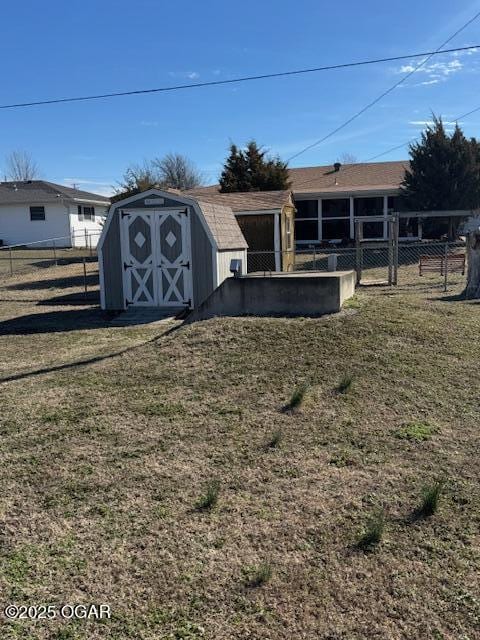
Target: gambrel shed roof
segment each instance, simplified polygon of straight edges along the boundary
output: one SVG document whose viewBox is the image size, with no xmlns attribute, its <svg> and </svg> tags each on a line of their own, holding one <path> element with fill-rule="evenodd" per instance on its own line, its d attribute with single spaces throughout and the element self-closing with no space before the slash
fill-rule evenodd
<svg viewBox="0 0 480 640">
<path fill-rule="evenodd" d="M 233 211 L 230 207 L 201 200 L 196 201 L 202 212 L 219 250 L 238 249 L 245 249 L 249 247 L 235 218 Z"/>
</svg>

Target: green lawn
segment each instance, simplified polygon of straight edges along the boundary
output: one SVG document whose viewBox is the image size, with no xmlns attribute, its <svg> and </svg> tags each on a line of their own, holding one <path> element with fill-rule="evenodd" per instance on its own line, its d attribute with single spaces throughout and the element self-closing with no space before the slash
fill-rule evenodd
<svg viewBox="0 0 480 640">
<path fill-rule="evenodd" d="M 0 449 L 0 587 L 2 604 L 109 603 L 114 616 L 107 622 L 1 621 L 1 640 L 192 639 L 396 639 L 471 640 L 480 637 L 479 550 L 480 500 L 478 457 L 480 412 L 479 348 L 480 305 L 455 299 L 461 281 L 446 295 L 428 285 L 361 289 L 342 314 L 318 319 L 215 319 L 187 326 L 113 327 L 95 307 L 51 305 L 51 299 L 66 291 L 57 283 L 38 288 L 26 277 L 2 288 L 0 314 L 1 384 Z M 445 480 L 434 516 L 418 514 L 425 486 Z M 373 527 L 380 538 L 379 544 L 358 544 Z"/>
</svg>

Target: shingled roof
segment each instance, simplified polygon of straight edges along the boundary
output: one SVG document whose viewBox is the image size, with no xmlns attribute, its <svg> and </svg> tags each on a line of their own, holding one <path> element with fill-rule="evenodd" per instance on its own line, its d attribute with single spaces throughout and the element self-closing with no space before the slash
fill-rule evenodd
<svg viewBox="0 0 480 640">
<path fill-rule="evenodd" d="M 110 201 L 107 197 L 89 192 L 76 189 L 42 180 L 31 180 L 27 181 L 18 181 L 0 182 L 0 204 L 49 203 L 57 202 L 61 200 L 99 202 L 109 206 Z"/>
<path fill-rule="evenodd" d="M 292 193 L 296 195 L 304 194 L 356 192 L 368 191 L 395 190 L 399 188 L 404 177 L 405 171 L 409 166 L 409 161 L 400 161 L 369 163 L 360 163 L 341 165 L 339 170 L 335 172 L 334 165 L 296 168 L 289 169 L 289 175 L 291 182 L 291 191 L 277 191 L 238 193 L 229 193 L 223 194 L 219 192 L 219 185 L 213 185 L 193 190 L 187 193 L 206 200 L 222 203 L 232 207 L 233 211 L 263 210 L 279 208 L 288 203 Z"/>
<path fill-rule="evenodd" d="M 202 211 L 208 226 L 214 238 L 219 250 L 238 249 L 247 249 L 248 245 L 242 233 L 231 208 L 227 206 L 204 201 L 205 200 L 196 199 L 199 206 Z"/>
<path fill-rule="evenodd" d="M 186 192 L 186 195 L 200 199 L 204 202 L 208 202 L 223 205 L 229 207 L 236 213 L 244 211 L 263 211 L 267 210 L 280 209 L 287 204 L 292 204 L 291 194 L 290 190 L 255 192 L 220 193 L 218 185 L 214 185 L 207 187 L 199 188 Z"/>
<path fill-rule="evenodd" d="M 404 177 L 405 171 L 409 166 L 409 161 L 396 161 L 392 162 L 360 163 L 341 165 L 337 172 L 332 165 L 324 166 L 296 168 L 288 169 L 294 194 L 367 191 L 398 189 Z"/>
</svg>

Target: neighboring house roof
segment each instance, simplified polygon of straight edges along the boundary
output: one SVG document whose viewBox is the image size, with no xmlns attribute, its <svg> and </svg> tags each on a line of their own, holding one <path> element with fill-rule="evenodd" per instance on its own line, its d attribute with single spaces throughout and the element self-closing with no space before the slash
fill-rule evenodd
<svg viewBox="0 0 480 640">
<path fill-rule="evenodd" d="M 292 191 L 294 195 L 325 193 L 334 193 L 378 191 L 393 191 L 398 190 L 405 174 L 405 169 L 409 168 L 409 160 L 400 161 L 369 163 L 358 163 L 341 166 L 336 172 L 333 165 L 297 168 L 288 169 L 291 182 L 291 190 L 265 192 L 229 193 L 223 194 L 219 192 L 219 185 L 213 185 L 193 190 L 187 193 L 231 206 L 235 212 L 242 211 L 279 208 L 288 203 Z"/>
<path fill-rule="evenodd" d="M 200 199 L 204 202 L 209 202 L 222 205 L 229 207 L 236 213 L 246 211 L 256 211 L 280 209 L 287 204 L 292 204 L 291 195 L 290 190 L 255 192 L 220 193 L 217 185 L 213 185 L 207 187 L 199 188 L 186 192 L 186 195 Z"/>
<path fill-rule="evenodd" d="M 337 172 L 332 165 L 324 166 L 296 168 L 289 169 L 292 190 L 294 194 L 313 193 L 327 193 L 360 191 L 395 190 L 399 188 L 404 177 L 405 171 L 409 166 L 409 161 L 395 161 L 393 162 L 360 163 L 341 165 Z"/>
<path fill-rule="evenodd" d="M 202 211 L 208 226 L 215 240 L 219 250 L 238 249 L 247 249 L 248 245 L 242 233 L 231 208 L 223 205 L 210 202 L 195 198 L 199 206 Z"/>
<path fill-rule="evenodd" d="M 0 182 L 0 205 L 10 204 L 49 203 L 57 202 L 61 199 L 73 201 L 85 201 L 105 204 L 107 207 L 110 203 L 109 198 L 101 195 L 76 189 L 42 180 L 32 180 L 30 181 L 20 181 Z"/>
</svg>

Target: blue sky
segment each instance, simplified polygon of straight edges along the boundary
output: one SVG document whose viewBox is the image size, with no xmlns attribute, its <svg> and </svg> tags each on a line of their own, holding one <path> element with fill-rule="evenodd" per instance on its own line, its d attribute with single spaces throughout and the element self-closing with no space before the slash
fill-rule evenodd
<svg viewBox="0 0 480 640">
<path fill-rule="evenodd" d="M 480 0 L 448 2 L 444 0 L 388 2 L 381 0 L 330 2 L 316 0 L 227 2 L 212 0 L 171 3 L 149 0 L 69 0 L 49 0 L 43 3 L 25 0 L 21 3 L 3 2 L 0 26 L 0 51 L 3 64 L 0 104 L 126 90 L 265 73 L 434 49 L 480 9 Z M 330 131 L 401 77 L 411 64 L 404 62 L 218 87 L 79 103 L 0 111 L 0 171 L 6 154 L 15 149 L 27 150 L 35 158 L 45 179 L 67 184 L 73 181 L 85 189 L 107 194 L 129 164 L 173 151 L 188 155 L 205 174 L 207 182 L 215 182 L 230 141 L 242 144 L 253 138 L 285 159 Z M 292 166 L 329 164 L 348 152 L 362 161 L 416 136 L 433 111 L 448 121 L 480 105 L 480 50 L 469 55 L 439 55 L 401 87 L 333 138 L 293 160 Z M 480 18 L 448 46 L 461 46 L 480 43 Z M 462 126 L 467 134 L 480 137 L 480 112 L 465 120 Z M 406 148 L 383 157 L 383 161 L 407 157 Z"/>
</svg>

